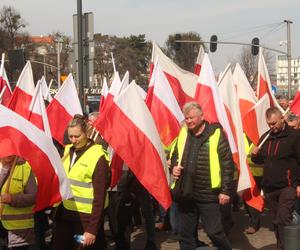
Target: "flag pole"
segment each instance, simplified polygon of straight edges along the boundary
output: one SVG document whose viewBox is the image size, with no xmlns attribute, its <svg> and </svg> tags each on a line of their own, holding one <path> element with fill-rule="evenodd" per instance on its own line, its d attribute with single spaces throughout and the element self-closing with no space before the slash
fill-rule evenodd
<svg viewBox="0 0 300 250">
<path fill-rule="evenodd" d="M 112 61 L 114 72 L 115 73 L 116 73 L 116 69 L 114 57 L 112 51 L 111 53 Z"/>
<path fill-rule="evenodd" d="M 1 104 L 4 93 L 6 89 L 6 86 L 4 86 L 0 94 L 0 104 Z"/>
</svg>

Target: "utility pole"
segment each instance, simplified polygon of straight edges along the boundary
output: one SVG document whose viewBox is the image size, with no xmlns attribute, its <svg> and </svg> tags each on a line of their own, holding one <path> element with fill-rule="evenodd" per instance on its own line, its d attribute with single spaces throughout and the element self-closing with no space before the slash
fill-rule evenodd
<svg viewBox="0 0 300 250">
<path fill-rule="evenodd" d="M 78 44 L 78 79 L 79 95 L 79 99 L 81 103 L 82 109 L 84 112 L 85 105 L 84 100 L 84 96 L 83 69 L 83 48 L 82 23 L 82 0 L 77 0 L 77 28 L 78 32 L 77 36 Z"/>
<path fill-rule="evenodd" d="M 58 89 L 61 85 L 61 80 L 60 82 L 61 74 L 60 60 L 61 46 L 61 41 L 59 38 L 57 41 L 57 79 Z"/>
<path fill-rule="evenodd" d="M 291 96 L 291 39 L 290 24 L 294 23 L 293 22 L 289 20 L 284 20 L 284 21 L 287 25 L 287 54 L 288 72 L 288 97 L 290 100 Z"/>
</svg>

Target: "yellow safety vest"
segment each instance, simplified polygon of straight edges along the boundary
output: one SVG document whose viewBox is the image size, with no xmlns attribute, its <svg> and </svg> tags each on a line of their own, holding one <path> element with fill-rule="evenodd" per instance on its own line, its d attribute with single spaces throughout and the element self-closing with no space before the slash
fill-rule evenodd
<svg viewBox="0 0 300 250">
<path fill-rule="evenodd" d="M 71 185 L 71 189 L 73 193 L 73 198 L 63 201 L 63 205 L 66 209 L 79 212 L 91 214 L 94 197 L 94 191 L 92 183 L 92 177 L 97 163 L 99 159 L 103 156 L 107 159 L 108 157 L 105 151 L 101 145 L 95 144 L 88 149 L 74 164 L 70 170 L 70 165 L 71 161 L 69 152 L 72 145 L 67 145 L 64 152 L 63 163 L 64 168 Z M 108 207 L 108 195 L 105 195 L 105 203 L 104 208 Z"/>
<path fill-rule="evenodd" d="M 210 166 L 211 188 L 220 188 L 221 186 L 221 172 L 218 153 L 218 146 L 220 135 L 220 130 L 221 129 L 217 128 L 214 133 L 214 134 L 209 137 L 209 148 Z M 178 155 L 178 159 L 182 159 L 185 143 L 188 134 L 188 130 L 186 126 L 184 126 L 181 130 L 178 139 L 176 146 L 177 144 Z M 175 145 L 171 150 L 170 156 L 174 153 Z M 171 188 L 174 188 L 175 185 L 172 185 Z"/>
<path fill-rule="evenodd" d="M 250 145 L 246 136 L 246 134 L 244 134 L 244 137 L 245 151 L 247 155 L 247 161 L 249 165 L 251 172 L 253 176 L 263 176 L 263 169 L 262 165 L 255 164 L 251 159 L 251 153 L 253 149 L 254 145 L 252 142 L 251 145 Z"/>
<path fill-rule="evenodd" d="M 4 228 L 8 230 L 26 229 L 34 227 L 33 210 L 32 212 L 33 206 L 23 207 L 22 208 L 18 207 L 13 207 L 7 204 L 4 204 L 3 212 L 1 217 L 1 221 Z M 16 165 L 14 170 L 12 176 L 8 191 L 9 194 L 14 194 L 23 193 L 24 189 L 27 184 L 31 171 L 31 166 L 27 163 Z M 1 195 L 4 194 L 8 184 L 8 179 L 2 187 L 1 191 Z"/>
</svg>

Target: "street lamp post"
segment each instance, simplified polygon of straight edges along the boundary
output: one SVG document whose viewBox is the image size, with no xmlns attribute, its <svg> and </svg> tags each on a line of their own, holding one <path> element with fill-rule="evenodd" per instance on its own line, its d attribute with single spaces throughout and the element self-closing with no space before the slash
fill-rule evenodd
<svg viewBox="0 0 300 250">
<path fill-rule="evenodd" d="M 59 88 L 61 84 L 60 77 L 61 79 L 61 74 L 60 59 L 61 48 L 62 42 L 59 38 L 56 42 L 57 44 L 57 83 Z"/>
<path fill-rule="evenodd" d="M 284 21 L 287 25 L 287 54 L 288 72 L 288 97 L 290 100 L 291 96 L 291 39 L 290 24 L 292 24 L 292 21 L 288 20 L 284 20 Z"/>
</svg>

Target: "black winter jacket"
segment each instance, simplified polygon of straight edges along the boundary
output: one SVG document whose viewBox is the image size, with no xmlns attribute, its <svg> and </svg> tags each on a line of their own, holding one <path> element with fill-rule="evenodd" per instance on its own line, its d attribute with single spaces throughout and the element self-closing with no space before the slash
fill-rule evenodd
<svg viewBox="0 0 300 250">
<path fill-rule="evenodd" d="M 229 195 L 232 195 L 234 187 L 233 182 L 234 164 L 232 159 L 232 155 L 227 138 L 219 124 L 210 124 L 206 123 L 206 126 L 202 134 L 196 137 L 189 131 L 184 151 L 181 165 L 184 167 L 183 174 L 187 181 L 191 184 L 192 194 L 192 198 L 197 202 L 209 203 L 214 202 L 218 202 L 218 195 L 221 193 Z M 221 132 L 218 147 L 218 153 L 221 171 L 221 188 L 213 189 L 211 187 L 209 152 L 209 137 L 214 133 L 217 128 L 221 128 Z M 171 168 L 177 165 L 178 154 L 177 145 L 171 159 Z"/>
<path fill-rule="evenodd" d="M 292 187 L 300 186 L 299 174 L 300 152 L 300 132 L 292 128 L 291 129 L 286 123 L 284 129 L 280 132 L 276 134 L 271 133 L 268 139 L 264 143 L 259 151 L 256 155 L 252 154 L 251 158 L 254 163 L 260 164 L 264 164 L 264 171 L 262 184 L 264 192 L 269 192 L 289 186 L 294 186 Z M 269 132 L 268 130 L 260 139 L 259 144 Z"/>
</svg>

